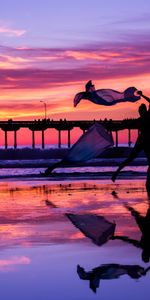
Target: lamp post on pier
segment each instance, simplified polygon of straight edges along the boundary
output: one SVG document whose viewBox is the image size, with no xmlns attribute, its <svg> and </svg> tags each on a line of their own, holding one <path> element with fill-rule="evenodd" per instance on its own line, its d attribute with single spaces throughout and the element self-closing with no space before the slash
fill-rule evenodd
<svg viewBox="0 0 150 300">
<path fill-rule="evenodd" d="M 42 102 L 44 106 L 45 116 L 45 120 L 47 117 L 47 105 L 45 101 L 41 100 L 39 101 Z"/>
</svg>

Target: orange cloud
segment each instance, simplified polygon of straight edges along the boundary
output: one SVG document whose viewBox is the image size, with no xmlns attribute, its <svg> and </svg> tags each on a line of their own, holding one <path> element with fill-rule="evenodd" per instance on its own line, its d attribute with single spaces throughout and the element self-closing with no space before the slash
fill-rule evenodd
<svg viewBox="0 0 150 300">
<path fill-rule="evenodd" d="M 140 44 L 134 41 L 131 48 L 129 41 L 125 45 L 120 43 L 116 44 L 111 43 L 103 45 L 102 43 L 80 48 L 61 49 L 18 47 L 16 48 L 1 46 L 0 65 L 0 98 L 1 120 L 10 118 L 25 119 L 29 119 L 42 118 L 44 114 L 44 107 L 39 103 L 41 99 L 47 103 L 47 117 L 55 119 L 63 118 L 70 119 L 102 119 L 106 117 L 116 119 L 137 116 L 137 111 L 138 103 L 132 104 L 121 104 L 111 107 L 98 106 L 86 100 L 81 101 L 77 108 L 73 108 L 73 99 L 75 94 L 83 90 L 86 82 L 90 79 L 92 79 L 97 89 L 104 88 L 112 88 L 121 91 L 130 86 L 134 86 L 142 90 L 146 93 L 149 93 L 149 56 L 150 50 L 149 44 L 142 45 L 142 41 Z"/>
<path fill-rule="evenodd" d="M 88 51 L 90 52 L 86 51 L 66 51 L 66 55 L 74 58 L 78 60 L 83 60 L 87 59 L 92 60 L 104 61 L 109 60 L 114 57 L 120 57 L 121 54 L 116 52 L 112 52 L 96 51 L 92 51 L 94 52 Z"/>
</svg>

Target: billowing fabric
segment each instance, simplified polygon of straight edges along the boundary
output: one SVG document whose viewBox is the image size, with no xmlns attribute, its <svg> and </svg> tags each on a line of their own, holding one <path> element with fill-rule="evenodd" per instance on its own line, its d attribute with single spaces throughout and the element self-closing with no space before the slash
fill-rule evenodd
<svg viewBox="0 0 150 300">
<path fill-rule="evenodd" d="M 93 85 L 91 80 L 86 84 L 85 88 L 86 90 L 85 92 L 81 92 L 75 95 L 74 102 L 74 107 L 76 107 L 82 99 L 86 99 L 96 104 L 100 105 L 104 105 L 109 106 L 122 102 L 135 102 L 140 99 L 140 96 L 133 95 L 136 90 L 136 88 L 135 87 L 131 87 L 127 88 L 124 92 L 119 92 L 115 90 L 111 89 L 103 89 L 95 90 L 95 86 Z"/>
<path fill-rule="evenodd" d="M 100 154 L 106 149 L 114 144 L 113 141 L 112 134 L 107 132 L 107 130 L 101 125 L 97 123 L 96 123 L 90 127 L 88 131 L 86 131 L 72 147 L 65 158 L 64 161 L 69 162 L 79 162 L 86 161 L 93 158 L 97 157 Z"/>
</svg>

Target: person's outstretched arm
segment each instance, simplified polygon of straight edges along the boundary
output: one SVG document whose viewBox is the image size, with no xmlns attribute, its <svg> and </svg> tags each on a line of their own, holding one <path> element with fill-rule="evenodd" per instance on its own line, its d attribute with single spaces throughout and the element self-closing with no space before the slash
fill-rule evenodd
<svg viewBox="0 0 150 300">
<path fill-rule="evenodd" d="M 137 94 L 144 98 L 146 100 L 150 103 L 150 98 L 146 96 L 141 92 L 143 91 L 137 91 Z"/>
</svg>

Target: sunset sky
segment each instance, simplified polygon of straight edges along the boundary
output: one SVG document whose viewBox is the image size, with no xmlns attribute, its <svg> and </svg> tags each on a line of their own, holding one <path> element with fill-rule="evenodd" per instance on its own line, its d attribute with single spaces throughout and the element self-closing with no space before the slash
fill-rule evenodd
<svg viewBox="0 0 150 300">
<path fill-rule="evenodd" d="M 47 116 L 56 120 L 60 118 L 73 119 L 80 119 L 109 118 L 118 119 L 137 116 L 137 108 L 141 102 L 120 104 L 110 107 L 99 106 L 86 100 L 82 101 L 75 109 L 73 105 L 73 99 L 75 94 L 83 90 L 87 80 L 92 79 L 97 89 L 104 88 L 111 88 L 121 91 L 130 86 L 134 86 L 150 96 L 149 83 L 150 61 L 150 44 L 149 40 L 150 18 L 150 2 L 145 0 L 144 4 L 139 0 L 126 1 L 96 0 L 92 2 L 88 0 L 78 0 L 74 1 L 66 0 L 28 0 L 24 1 L 16 0 L 6 0 L 1 2 L 0 23 L 0 102 L 1 120 L 14 119 L 29 119 L 42 118 L 44 114 L 44 105 L 39 100 L 47 102 Z"/>
</svg>

